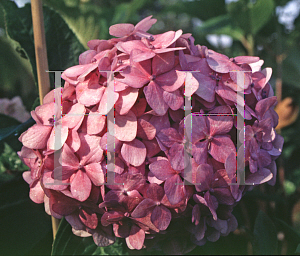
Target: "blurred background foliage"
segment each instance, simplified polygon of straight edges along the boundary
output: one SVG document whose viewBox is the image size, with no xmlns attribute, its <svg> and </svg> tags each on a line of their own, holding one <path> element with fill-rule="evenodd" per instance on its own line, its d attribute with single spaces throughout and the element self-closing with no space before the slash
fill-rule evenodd
<svg viewBox="0 0 300 256">
<path fill-rule="evenodd" d="M 73 57 L 56 64 L 56 55 L 48 51 L 49 70 L 59 70 L 75 64 L 78 56 L 87 46 L 87 42 L 92 39 L 110 39 L 108 31 L 110 25 L 118 23 L 135 23 L 152 14 L 158 21 L 149 32 L 154 34 L 181 29 L 186 33 L 192 33 L 196 43 L 232 57 L 240 55 L 253 55 L 258 56 L 265 61 L 264 67 L 270 67 L 274 70 L 271 82 L 279 101 L 276 110 L 279 115 L 278 131 L 284 136 L 285 142 L 282 156 L 277 160 L 278 172 L 276 186 L 262 185 L 247 193 L 234 211 L 239 223 L 239 229 L 227 237 L 222 238 L 216 243 L 209 243 L 191 253 L 212 254 L 293 254 L 296 250 L 300 254 L 300 176 L 300 120 L 298 116 L 300 101 L 300 0 L 43 0 L 44 4 L 59 13 L 77 37 L 78 41 L 70 33 L 72 48 L 62 44 L 64 39 L 54 38 L 48 34 L 47 45 L 57 45 L 66 51 L 66 56 Z M 1 230 L 11 228 L 10 222 L 19 219 L 13 226 L 32 224 L 33 218 L 39 220 L 43 228 L 42 233 L 37 230 L 33 232 L 34 239 L 29 241 L 30 246 L 20 242 L 26 233 L 11 230 L 0 239 L 0 246 L 13 254 L 50 254 L 52 240 L 49 216 L 45 216 L 44 209 L 25 199 L 28 193 L 28 186 L 22 181 L 21 172 L 26 169 L 15 153 L 21 146 L 17 139 L 21 131 L 28 127 L 28 123 L 20 127 L 20 122 L 4 115 L 0 115 L 0 196 L 15 199 L 19 193 L 18 202 L 12 204 L 0 203 Z M 33 69 L 30 64 L 34 65 L 34 53 L 30 53 L 31 45 L 20 44 L 20 36 L 27 32 L 27 40 L 32 44 L 33 40 L 30 22 L 19 26 L 20 34 L 9 34 L 9 25 L 4 18 L 5 0 L 0 0 L 0 98 L 10 98 L 20 95 L 27 110 L 31 111 L 36 104 L 38 95 Z M 51 19 L 44 22 L 53 33 L 53 21 L 58 17 L 51 13 Z M 16 17 L 30 8 L 26 6 L 19 10 L 14 10 Z M 18 212 L 21 206 L 25 213 L 11 215 L 7 209 Z M 57 29 L 63 34 L 66 30 L 65 25 Z M 26 0 L 15 0 L 20 4 L 30 1 Z M 11 190 L 12 185 L 19 187 L 16 191 Z M 32 18 L 28 15 L 22 19 L 27 21 Z M 32 214 L 28 211 L 28 207 L 34 209 Z M 10 234 L 14 242 L 9 244 Z M 8 130 L 13 132 L 7 135 Z M 29 230 L 25 227 L 20 229 Z"/>
</svg>

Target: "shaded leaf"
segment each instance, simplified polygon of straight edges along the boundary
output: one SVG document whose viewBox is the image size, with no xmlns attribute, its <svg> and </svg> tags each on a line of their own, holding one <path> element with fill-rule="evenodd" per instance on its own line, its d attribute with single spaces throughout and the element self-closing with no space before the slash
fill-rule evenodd
<svg viewBox="0 0 300 256">
<path fill-rule="evenodd" d="M 256 255 L 272 255 L 277 254 L 277 242 L 278 244 L 277 237 L 276 228 L 271 220 L 264 212 L 260 211 L 257 216 L 255 222 L 253 234 L 254 236 L 252 244 L 253 246 L 253 253 Z"/>
</svg>

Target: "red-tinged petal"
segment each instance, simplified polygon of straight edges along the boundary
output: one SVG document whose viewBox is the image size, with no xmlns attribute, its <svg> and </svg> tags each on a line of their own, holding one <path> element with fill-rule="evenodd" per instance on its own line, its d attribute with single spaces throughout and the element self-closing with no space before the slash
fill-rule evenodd
<svg viewBox="0 0 300 256">
<path fill-rule="evenodd" d="M 123 91 L 119 92 L 119 97 L 115 105 L 115 108 L 119 113 L 121 115 L 127 114 L 132 107 L 135 103 L 137 99 L 138 95 L 138 89 L 129 87 Z"/>
<path fill-rule="evenodd" d="M 36 124 L 31 127 L 26 131 L 22 133 L 19 139 L 23 144 L 25 147 L 33 149 L 42 149 L 46 147 L 47 141 L 49 137 L 53 127 L 51 126 L 45 126 Z"/>
<path fill-rule="evenodd" d="M 139 40 L 134 40 L 130 41 L 124 42 L 119 42 L 116 46 L 116 48 L 120 51 L 125 53 L 130 54 L 132 50 L 136 49 L 141 51 L 148 52 L 146 51 L 151 51 L 150 49 L 146 47 L 144 43 Z"/>
<path fill-rule="evenodd" d="M 75 200 L 64 195 L 60 193 L 54 192 L 56 193 L 51 193 L 50 200 L 50 206 L 53 211 L 60 215 L 65 216 L 69 215 L 77 209 L 78 209 L 79 205 L 79 203 Z"/>
<path fill-rule="evenodd" d="M 156 134 L 156 130 L 154 126 L 149 122 L 142 118 L 139 118 L 137 122 L 137 137 L 147 140 L 153 140 Z"/>
<path fill-rule="evenodd" d="M 134 25 L 126 23 L 121 23 L 123 24 L 117 24 L 110 26 L 109 30 L 109 34 L 116 37 L 121 37 L 126 36 L 133 32 L 134 30 Z"/>
<path fill-rule="evenodd" d="M 175 61 L 175 56 L 174 52 L 169 52 L 167 53 L 163 53 L 155 56 L 152 61 L 152 74 L 156 76 L 158 76 L 169 71 L 174 67 Z"/>
<path fill-rule="evenodd" d="M 172 217 L 171 213 L 169 209 L 162 205 L 160 205 L 155 207 L 151 215 L 151 222 L 160 230 L 166 230 L 168 227 L 171 221 Z"/>
<path fill-rule="evenodd" d="M 200 142 L 200 141 L 194 144 L 193 147 L 192 152 L 194 160 L 199 164 L 203 164 L 207 163 L 208 155 L 208 143 L 210 143 L 206 140 L 202 142 Z"/>
<path fill-rule="evenodd" d="M 162 116 L 162 115 L 166 114 L 167 111 L 169 107 L 168 106 L 166 102 L 164 101 L 163 96 L 163 91 L 155 82 L 151 81 L 148 86 L 145 86 L 143 90 L 147 101 L 150 106 L 157 114 Z"/>
<path fill-rule="evenodd" d="M 233 125 L 233 117 L 229 107 L 227 106 L 220 106 L 213 109 L 215 110 L 210 111 L 207 117 L 208 130 L 210 131 L 210 135 L 212 136 L 220 134 L 226 134 L 232 129 Z M 214 114 L 212 115 L 209 114 Z"/>
<path fill-rule="evenodd" d="M 132 217 L 135 218 L 142 218 L 146 216 L 147 216 L 148 213 L 152 211 L 156 204 L 152 199 L 146 198 L 137 206 L 131 214 Z"/>
<path fill-rule="evenodd" d="M 30 186 L 30 190 L 29 195 L 31 200 L 34 202 L 39 204 L 44 202 L 44 198 L 45 194 L 43 188 L 41 186 L 40 181 L 36 180 L 38 181 L 34 181 Z"/>
<path fill-rule="evenodd" d="M 180 109 L 183 105 L 184 103 L 184 99 L 182 95 L 179 90 L 175 90 L 177 91 L 171 92 L 164 91 L 163 94 L 163 98 L 164 100 L 172 110 L 176 110 Z"/>
<path fill-rule="evenodd" d="M 216 160 L 222 163 L 226 163 L 225 162 L 230 153 L 235 152 L 236 150 L 235 146 L 232 141 L 229 137 L 225 136 L 218 135 L 218 136 L 213 137 L 210 147 L 209 152 L 215 160 Z"/>
<path fill-rule="evenodd" d="M 114 222 L 116 222 L 122 219 L 124 216 L 123 214 L 117 211 L 108 211 L 110 212 L 106 212 L 102 215 L 101 219 L 101 223 L 103 226 L 107 226 Z"/>
<path fill-rule="evenodd" d="M 103 157 L 103 151 L 100 146 L 100 142 L 101 138 L 98 136 L 79 133 L 80 138 L 81 142 L 81 146 L 77 153 L 79 157 L 80 161 L 80 163 L 82 166 L 86 165 L 90 163 L 101 162 L 101 161 Z"/>
<path fill-rule="evenodd" d="M 62 73 L 64 76 L 74 78 L 79 76 L 87 69 L 87 65 L 75 65 L 77 66 L 73 66 L 67 69 Z"/>
<path fill-rule="evenodd" d="M 105 115 L 101 115 L 98 111 L 91 111 L 88 116 L 87 119 L 87 134 L 92 135 L 98 134 L 103 131 L 104 128 L 106 124 L 106 117 Z"/>
<path fill-rule="evenodd" d="M 149 16 L 145 18 L 136 24 L 135 29 L 137 32 L 138 30 L 146 32 L 147 31 L 151 28 L 153 24 L 155 24 L 157 20 L 156 19 L 152 19 L 152 15 L 150 16 Z"/>
<path fill-rule="evenodd" d="M 131 228 L 131 229 L 129 237 L 126 238 L 126 243 L 135 249 L 139 250 L 142 249 L 144 242 L 145 238 L 145 234 L 144 230 L 137 226 L 138 225 L 133 225 Z"/>
<path fill-rule="evenodd" d="M 211 165 L 207 164 L 200 164 L 197 170 L 196 178 L 196 182 L 197 184 L 195 187 L 198 192 L 206 191 L 210 189 L 213 177 L 213 169 Z"/>
<path fill-rule="evenodd" d="M 114 134 L 110 134 L 114 136 L 119 140 L 122 141 L 126 141 L 128 142 L 134 140 L 136 136 L 137 132 L 137 121 L 136 117 L 132 111 L 130 111 L 125 115 L 119 115 L 116 113 L 115 121 L 115 125 Z"/>
<path fill-rule="evenodd" d="M 212 50 L 208 50 L 208 53 L 207 62 L 210 68 L 216 72 L 221 73 L 228 73 L 231 71 L 241 70 L 241 68 L 235 64 L 231 61 L 230 61 L 228 57 L 222 54 L 216 52 Z"/>
<path fill-rule="evenodd" d="M 61 162 L 62 166 L 67 166 L 75 168 L 78 168 L 79 164 L 79 161 L 77 157 L 71 149 L 67 144 L 64 144 L 64 145 L 61 152 Z"/>
<path fill-rule="evenodd" d="M 143 142 L 146 147 L 147 151 L 147 157 L 150 158 L 154 156 L 160 152 L 161 150 L 158 144 L 156 139 L 154 139 L 150 141 L 146 140 L 143 141 Z"/>
<path fill-rule="evenodd" d="M 90 164 L 85 166 L 84 168 L 86 172 L 87 176 L 88 176 L 95 186 L 99 186 L 105 183 L 104 173 L 101 167 L 100 163 L 92 163 Z"/>
<path fill-rule="evenodd" d="M 185 198 L 186 194 L 185 188 L 183 184 L 183 182 L 181 178 L 178 174 L 176 174 L 166 180 L 164 186 L 165 193 L 169 201 L 172 205 L 174 205 L 180 202 Z"/>
<path fill-rule="evenodd" d="M 50 150 L 59 150 L 65 143 L 68 137 L 69 130 L 67 126 L 57 125 L 55 125 L 49 137 L 47 144 L 47 148 Z"/>
<path fill-rule="evenodd" d="M 140 69 L 134 66 L 127 66 L 124 70 L 123 68 L 121 75 L 125 78 L 116 78 L 115 80 L 119 81 L 130 86 L 131 87 L 136 88 L 140 88 L 144 85 L 149 82 L 149 77 Z"/>
<path fill-rule="evenodd" d="M 173 92 L 179 88 L 183 85 L 185 80 L 186 74 L 183 72 L 175 70 L 172 70 L 168 72 L 160 75 L 154 80 L 154 82 L 166 91 L 171 92 Z"/>
<path fill-rule="evenodd" d="M 82 170 L 78 170 L 75 175 L 71 183 L 70 189 L 73 196 L 73 197 L 79 201 L 83 202 L 84 201 L 89 197 L 91 190 L 92 185 L 90 180 L 86 173 L 85 174 Z"/>
<path fill-rule="evenodd" d="M 235 57 L 230 59 L 230 60 L 239 65 L 246 63 L 247 64 L 254 63 L 260 60 L 260 58 L 255 56 L 239 56 Z"/>
<path fill-rule="evenodd" d="M 142 50 L 138 49 L 135 49 L 131 51 L 131 57 L 132 61 L 136 63 L 141 62 L 147 60 L 149 60 L 155 56 L 155 53 L 151 50 L 146 48 Z"/>
<path fill-rule="evenodd" d="M 66 145 L 67 143 L 70 148 L 71 148 L 73 152 L 77 152 L 80 147 L 80 143 L 81 144 L 79 136 L 77 131 L 75 130 L 71 130 L 71 132 L 68 132 L 68 137 L 66 141 Z"/>
<path fill-rule="evenodd" d="M 176 41 L 182 34 L 182 30 L 177 30 L 179 31 L 169 31 L 162 34 L 156 35 L 154 36 L 155 40 L 152 42 L 151 43 L 156 49 L 161 48 L 166 48 Z"/>
<path fill-rule="evenodd" d="M 87 227 L 92 229 L 96 229 L 98 225 L 98 218 L 96 213 L 91 212 L 91 210 L 80 209 L 79 213 L 79 217 L 83 224 Z"/>
<path fill-rule="evenodd" d="M 131 107 L 131 111 L 136 115 L 134 116 L 139 117 L 143 115 L 145 111 L 147 104 L 147 102 L 145 98 L 138 98 L 136 102 L 132 108 Z"/>
<path fill-rule="evenodd" d="M 53 171 L 45 170 L 42 177 L 42 181 L 45 188 L 50 189 L 56 190 L 60 191 L 66 189 L 70 185 L 69 182 L 69 177 L 64 177 L 67 175 L 62 176 L 62 171 L 58 169 L 54 169 Z"/>
<path fill-rule="evenodd" d="M 121 149 L 121 154 L 125 161 L 134 166 L 140 166 L 145 161 L 146 155 L 146 148 L 144 144 L 140 141 L 136 139 L 132 140 L 134 141 L 128 142 L 124 142 L 124 143 Z"/>
<path fill-rule="evenodd" d="M 149 184 L 148 188 L 146 194 L 147 192 L 147 197 L 152 199 L 155 202 L 160 202 L 162 199 L 164 195 L 164 191 L 162 187 L 156 184 Z"/>
<path fill-rule="evenodd" d="M 169 161 L 167 160 L 158 160 L 158 161 L 151 163 L 149 166 L 150 171 L 160 180 L 165 180 L 173 176 L 175 172 L 171 167 L 171 165 Z"/>
</svg>

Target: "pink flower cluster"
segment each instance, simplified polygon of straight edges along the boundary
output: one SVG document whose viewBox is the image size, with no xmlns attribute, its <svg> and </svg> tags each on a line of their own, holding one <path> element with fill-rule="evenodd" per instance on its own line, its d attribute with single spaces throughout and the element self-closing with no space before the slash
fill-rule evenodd
<svg viewBox="0 0 300 256">
<path fill-rule="evenodd" d="M 232 184 L 237 182 L 237 155 L 245 160 L 245 183 L 259 184 L 266 182 L 274 185 L 276 178 L 276 167 L 275 160 L 281 153 L 283 138 L 274 131 L 279 119 L 274 109 L 277 100 L 269 83 L 271 72 L 268 68 L 261 70 L 263 61 L 256 57 L 242 56 L 230 58 L 199 45 L 194 45 L 194 38 L 189 34 L 182 34 L 181 30 L 152 35 L 147 32 L 156 21 L 150 15 L 136 25 L 122 24 L 111 26 L 109 32 L 115 38 L 108 40 L 94 40 L 87 42 L 90 49 L 80 55 L 78 65 L 67 69 L 62 74 L 65 84 L 61 91 L 61 115 L 56 111 L 53 90 L 45 96 L 43 104 L 30 113 L 37 123 L 21 135 L 20 140 L 24 145 L 19 155 L 31 169 L 23 174 L 26 182 L 30 184 L 30 198 L 37 203 L 44 203 L 46 212 L 57 218 L 64 217 L 72 226 L 74 234 L 81 236 L 92 236 L 97 246 L 106 246 L 114 243 L 116 237 L 125 238 L 128 248 L 137 250 L 147 247 L 170 248 L 169 244 L 175 241 L 183 254 L 198 245 L 203 245 L 207 241 L 217 241 L 220 236 L 226 236 L 237 228 L 237 222 L 232 213 L 233 208 L 251 186 Z M 107 71 L 114 71 L 114 86 L 113 97 L 115 118 L 114 129 L 114 146 L 107 143 L 107 115 L 110 110 L 108 106 L 108 75 Z M 115 184 L 107 184 L 107 158 L 113 152 L 115 157 Z M 185 117 L 185 92 L 191 90 L 192 100 L 192 114 Z M 245 129 L 237 128 L 237 116 L 239 112 L 245 117 Z M 238 85 L 236 71 L 244 71 L 244 89 Z M 61 147 L 55 146 L 55 129 L 59 124 Z M 186 120 L 191 121 L 191 131 L 187 133 Z M 53 156 L 59 151 L 60 159 Z M 237 148 L 238 139 L 242 146 Z M 186 71 L 193 71 L 190 76 Z M 242 101 L 244 108 L 239 107 Z"/>
</svg>

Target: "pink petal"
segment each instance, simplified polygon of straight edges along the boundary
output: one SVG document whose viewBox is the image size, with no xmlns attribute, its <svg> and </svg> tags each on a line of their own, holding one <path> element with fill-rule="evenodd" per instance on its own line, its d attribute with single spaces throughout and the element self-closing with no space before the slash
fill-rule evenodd
<svg viewBox="0 0 300 256">
<path fill-rule="evenodd" d="M 135 139 L 137 132 L 137 121 L 136 117 L 132 111 L 130 111 L 125 115 L 117 115 L 119 114 L 115 113 L 115 129 L 114 134 L 111 135 L 115 136 L 118 140 L 123 141 L 131 141 Z"/>
<path fill-rule="evenodd" d="M 51 126 L 47 126 L 35 124 L 26 131 L 22 133 L 19 139 L 23 144 L 25 147 L 35 149 L 42 149 L 46 147 L 47 141 L 51 132 L 53 127 Z"/>
<path fill-rule="evenodd" d="M 136 139 L 132 140 L 134 141 L 128 142 L 124 142 L 123 147 L 122 145 L 121 152 L 122 156 L 126 162 L 127 161 L 130 164 L 134 166 L 140 166 L 145 161 L 146 155 L 146 148 L 144 144 L 140 141 Z"/>
<path fill-rule="evenodd" d="M 43 188 L 42 189 L 41 184 L 39 180 L 35 181 L 31 184 L 30 189 L 29 195 L 31 200 L 34 202 L 39 204 L 44 202 L 44 198 L 45 194 Z"/>
<path fill-rule="evenodd" d="M 182 143 L 183 141 L 183 140 L 182 136 L 178 133 L 176 129 L 172 128 L 165 128 L 167 129 L 162 129 L 158 134 L 157 136 L 162 143 L 166 146 L 168 147 L 172 147 L 176 142 L 178 143 Z"/>
<path fill-rule="evenodd" d="M 109 34 L 116 37 L 122 37 L 130 34 L 130 33 L 134 31 L 134 25 L 125 23 L 121 24 L 117 24 L 110 26 L 109 30 Z"/>
<path fill-rule="evenodd" d="M 216 160 L 222 163 L 226 163 L 225 162 L 230 153 L 235 152 L 236 152 L 236 150 L 235 146 L 230 138 L 226 136 L 215 136 L 211 142 L 211 146 L 210 147 L 209 152 L 215 160 Z"/>
<path fill-rule="evenodd" d="M 157 114 L 162 116 L 163 115 L 167 112 L 168 108 L 168 106 L 164 100 L 163 97 L 163 91 L 155 82 L 151 81 L 148 86 L 145 86 L 143 90 L 147 101 L 150 106 Z"/>
<path fill-rule="evenodd" d="M 105 182 L 104 172 L 103 171 L 101 167 L 100 163 L 92 163 L 90 164 L 85 166 L 84 168 L 88 177 L 92 181 L 95 186 L 99 186 L 104 184 Z"/>
<path fill-rule="evenodd" d="M 152 199 L 155 202 L 160 202 L 162 199 L 164 195 L 164 191 L 162 187 L 156 184 L 149 184 L 148 188 L 146 194 L 147 192 L 147 197 Z"/>
<path fill-rule="evenodd" d="M 138 225 L 133 225 L 131 228 L 131 229 L 129 237 L 126 238 L 126 244 L 138 250 L 142 249 L 145 238 L 145 234 L 144 230 L 137 226 Z"/>
<path fill-rule="evenodd" d="M 106 89 L 103 94 L 99 104 L 98 112 L 103 115 L 107 115 L 112 108 L 113 108 L 115 103 L 116 103 L 119 97 L 119 93 L 115 92 L 108 92 L 108 89 Z M 106 99 L 108 98 L 108 93 L 110 94 L 112 93 L 114 99 L 113 100 L 109 99 L 111 100 Z"/>
<path fill-rule="evenodd" d="M 215 52 L 212 50 L 208 50 L 208 55 L 207 62 L 210 68 L 216 72 L 221 73 L 228 73 L 231 71 L 237 70 L 241 70 L 241 68 L 232 62 L 230 61 L 228 57 L 222 54 Z"/>
<path fill-rule="evenodd" d="M 193 78 L 191 82 L 191 83 L 195 84 L 194 83 L 198 84 L 198 87 L 196 91 L 195 92 L 197 95 L 206 101 L 211 102 L 213 102 L 215 98 L 215 93 L 216 81 L 207 76 L 200 73 L 193 73 Z"/>
<path fill-rule="evenodd" d="M 145 32 L 149 30 L 152 26 L 154 24 L 155 24 L 157 20 L 156 19 L 152 19 L 152 15 L 150 16 L 149 16 L 145 18 L 136 24 L 135 29 L 136 30 L 144 31 Z"/>
<path fill-rule="evenodd" d="M 91 111 L 87 117 L 87 134 L 91 135 L 95 135 L 98 134 L 103 131 L 104 128 L 106 124 L 106 117 L 105 115 L 101 115 L 98 111 Z"/>
<path fill-rule="evenodd" d="M 75 104 L 74 104 L 66 115 L 62 117 L 61 121 L 63 126 L 66 126 L 71 129 L 75 128 L 77 125 L 81 123 L 84 117 L 84 115 L 86 112 L 84 105 L 80 104 L 81 103 L 77 103 Z"/>
<path fill-rule="evenodd" d="M 155 207 L 151 215 L 151 222 L 160 230 L 166 230 L 168 227 L 171 221 L 172 217 L 171 213 L 169 209 L 162 205 L 160 205 Z"/>
<path fill-rule="evenodd" d="M 171 165 L 173 169 L 178 171 L 182 170 L 187 166 L 189 161 L 189 157 L 182 143 L 174 143 L 170 149 L 168 153 Z"/>
<path fill-rule="evenodd" d="M 51 150 L 59 150 L 65 143 L 68 137 L 68 135 L 69 131 L 67 126 L 60 126 L 55 125 L 49 137 L 47 144 L 47 148 Z M 61 135 L 60 136 L 60 137 L 57 136 Z"/>
<path fill-rule="evenodd" d="M 119 113 L 121 115 L 127 114 L 132 107 L 135 103 L 138 97 L 138 89 L 129 87 L 123 91 L 119 92 L 119 97 L 115 105 L 115 108 Z"/>
<path fill-rule="evenodd" d="M 105 87 L 99 85 L 98 81 L 97 80 L 91 81 L 93 80 L 89 79 L 79 83 L 76 87 L 76 94 L 78 102 L 86 106 L 91 106 L 97 104 L 100 100 L 105 90 Z"/>
<path fill-rule="evenodd" d="M 175 61 L 175 56 L 174 52 L 169 52 L 167 53 L 163 53 L 155 56 L 152 61 L 152 74 L 156 76 L 160 75 L 169 71 L 174 67 Z"/>
<path fill-rule="evenodd" d="M 82 170 L 78 170 L 75 175 L 71 183 L 70 189 L 73 196 L 73 197 L 79 201 L 83 202 L 84 201 L 89 197 L 91 190 L 92 185 L 90 180 L 86 173 L 85 174 Z"/>
</svg>

